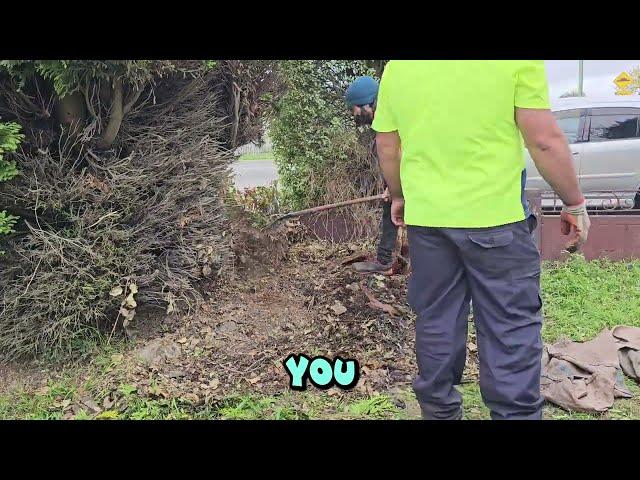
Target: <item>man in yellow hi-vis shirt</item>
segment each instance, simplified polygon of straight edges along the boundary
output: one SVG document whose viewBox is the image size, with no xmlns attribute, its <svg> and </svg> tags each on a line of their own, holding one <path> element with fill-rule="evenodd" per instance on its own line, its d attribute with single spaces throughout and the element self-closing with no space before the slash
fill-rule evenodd
<svg viewBox="0 0 640 480">
<path fill-rule="evenodd" d="M 540 257 L 527 225 L 522 200 L 522 172 L 525 166 L 522 137 L 541 175 L 553 187 L 566 206 L 562 214 L 563 230 L 578 244 L 586 241 L 589 221 L 567 143 L 549 108 L 547 81 L 543 61 L 389 61 L 382 76 L 373 128 L 377 133 L 377 147 L 380 164 L 392 198 L 392 218 L 397 225 L 407 225 L 412 269 L 408 299 L 416 315 L 416 350 L 419 373 L 413 385 L 425 419 L 462 419 L 462 398 L 454 386 L 464 365 L 469 303 L 472 299 L 480 362 L 480 388 L 493 419 L 541 419 L 542 404 L 540 392 L 541 340 Z"/>
</svg>

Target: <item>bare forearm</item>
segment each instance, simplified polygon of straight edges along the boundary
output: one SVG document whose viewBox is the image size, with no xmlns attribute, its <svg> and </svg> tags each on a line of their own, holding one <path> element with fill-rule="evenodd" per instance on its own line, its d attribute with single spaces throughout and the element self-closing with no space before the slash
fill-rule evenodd
<svg viewBox="0 0 640 480">
<path fill-rule="evenodd" d="M 582 203 L 584 199 L 581 192 L 572 159 L 572 155 L 565 137 L 558 125 L 553 114 L 550 110 L 543 110 L 520 108 L 516 108 L 516 122 L 521 132 L 533 160 L 540 174 L 560 197 L 565 205 L 574 206 Z"/>
<path fill-rule="evenodd" d="M 400 178 L 400 166 L 401 156 L 400 149 L 391 145 L 382 145 L 378 144 L 377 151 L 379 160 L 379 164 L 390 194 L 392 198 L 402 198 L 403 196 Z"/>
<path fill-rule="evenodd" d="M 559 196 L 565 205 L 576 205 L 582 202 L 584 198 L 581 192 L 572 159 L 572 154 L 564 137 L 559 136 L 528 146 L 529 151 L 540 174 Z"/>
</svg>

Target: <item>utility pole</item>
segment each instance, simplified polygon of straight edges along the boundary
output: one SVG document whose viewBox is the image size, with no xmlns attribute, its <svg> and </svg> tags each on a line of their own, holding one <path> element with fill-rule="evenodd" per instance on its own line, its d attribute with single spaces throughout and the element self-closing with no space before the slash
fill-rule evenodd
<svg viewBox="0 0 640 480">
<path fill-rule="evenodd" d="M 578 90 L 578 94 L 581 98 L 584 94 L 583 89 L 583 60 L 579 60 L 579 77 Z"/>
</svg>

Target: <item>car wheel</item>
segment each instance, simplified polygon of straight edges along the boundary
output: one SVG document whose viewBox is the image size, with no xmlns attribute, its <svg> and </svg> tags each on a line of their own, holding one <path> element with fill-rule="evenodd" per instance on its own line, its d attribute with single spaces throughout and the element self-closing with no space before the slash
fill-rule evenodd
<svg viewBox="0 0 640 480">
<path fill-rule="evenodd" d="M 638 209 L 640 209 L 640 191 L 637 193 L 636 194 L 634 200 L 634 204 L 633 208 L 637 210 Z"/>
</svg>

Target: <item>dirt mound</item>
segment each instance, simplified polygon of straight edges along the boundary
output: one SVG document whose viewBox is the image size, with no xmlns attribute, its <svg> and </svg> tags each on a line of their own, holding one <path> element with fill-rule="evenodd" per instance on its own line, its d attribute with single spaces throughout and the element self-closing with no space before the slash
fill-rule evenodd
<svg viewBox="0 0 640 480">
<path fill-rule="evenodd" d="M 361 289 L 362 277 L 340 263 L 359 246 L 334 246 L 324 243 L 291 244 L 286 262 L 274 249 L 263 253 L 270 261 L 281 258 L 278 268 L 264 274 L 254 270 L 245 278 L 221 288 L 198 311 L 175 324 L 175 330 L 148 340 L 139 339 L 139 345 L 124 356 L 126 368 L 114 372 L 114 382 L 123 383 L 122 374 L 126 370 L 126 383 L 135 384 L 139 395 L 177 398 L 196 403 L 221 400 L 233 392 L 274 394 L 288 390 L 288 377 L 281 362 L 292 353 L 358 359 L 362 370 L 361 379 L 354 392 L 334 392 L 340 395 L 372 394 L 399 385 L 408 385 L 414 374 L 412 317 L 404 303 L 405 277 L 370 278 L 367 288 L 380 301 L 394 306 L 400 316 L 393 316 L 371 306 L 368 298 Z M 252 236 L 254 247 L 272 248 L 285 243 Z M 253 236 L 253 230 L 242 230 Z M 256 261 L 253 255 L 246 262 Z"/>
<path fill-rule="evenodd" d="M 281 229 L 273 229 L 262 231 L 252 226 L 245 220 L 235 219 L 233 225 L 233 233 L 232 248 L 235 258 L 235 266 L 240 271 L 264 272 L 268 268 L 277 266 L 286 259 L 289 249 L 289 241 L 285 233 Z"/>
</svg>

